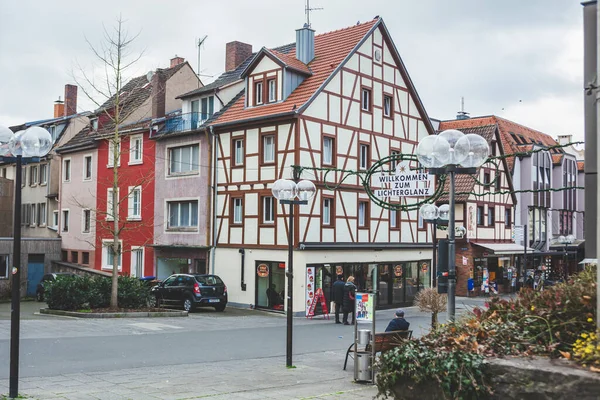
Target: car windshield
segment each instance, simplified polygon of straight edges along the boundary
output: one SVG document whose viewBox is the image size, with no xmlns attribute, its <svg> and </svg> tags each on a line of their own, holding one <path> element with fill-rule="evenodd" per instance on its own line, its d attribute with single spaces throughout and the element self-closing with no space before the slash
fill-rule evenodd
<svg viewBox="0 0 600 400">
<path fill-rule="evenodd" d="M 223 281 L 217 276 L 211 275 L 196 275 L 195 277 L 197 281 L 203 285 L 208 286 L 212 286 L 223 285 Z"/>
</svg>

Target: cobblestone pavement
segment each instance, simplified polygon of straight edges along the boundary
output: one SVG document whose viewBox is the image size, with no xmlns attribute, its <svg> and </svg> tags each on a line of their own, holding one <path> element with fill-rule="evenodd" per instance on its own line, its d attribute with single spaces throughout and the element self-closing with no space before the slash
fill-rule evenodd
<svg viewBox="0 0 600 400">
<path fill-rule="evenodd" d="M 133 400 L 160 399 L 170 400 L 183 399 L 298 399 L 341 399 L 348 400 L 373 398 L 377 392 L 376 386 L 368 384 L 361 384 L 353 382 L 353 367 L 351 359 L 347 370 L 343 371 L 339 360 L 343 360 L 344 352 L 334 351 L 328 352 L 297 355 L 293 358 L 296 368 L 289 369 L 285 368 L 285 357 L 270 357 L 255 359 L 181 365 L 148 367 L 116 370 L 108 372 L 67 374 L 50 377 L 38 377 L 24 378 L 20 380 L 19 391 L 22 398 L 42 400 L 50 399 L 83 400 L 91 399 L 112 400 L 129 399 Z M 8 382 L 4 381 L 0 385 L 0 393 L 8 394 Z"/>
</svg>

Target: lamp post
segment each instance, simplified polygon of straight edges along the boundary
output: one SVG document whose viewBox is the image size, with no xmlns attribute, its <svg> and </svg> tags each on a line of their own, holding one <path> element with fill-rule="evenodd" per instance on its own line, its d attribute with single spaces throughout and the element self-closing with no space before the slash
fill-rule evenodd
<svg viewBox="0 0 600 400">
<path fill-rule="evenodd" d="M 272 191 L 273 196 L 279 200 L 280 204 L 289 204 L 288 243 L 288 267 L 286 272 L 287 280 L 287 324 L 286 347 L 286 366 L 292 368 L 293 319 L 293 260 L 294 238 L 294 209 L 295 205 L 307 205 L 309 200 L 313 198 L 316 192 L 316 187 L 311 181 L 305 180 L 299 181 L 299 171 L 294 168 L 294 180 L 280 179 L 273 184 Z"/>
<path fill-rule="evenodd" d="M 11 302 L 11 331 L 10 354 L 9 397 L 14 398 L 18 397 L 19 355 L 20 317 L 20 301 L 21 237 L 21 195 L 22 165 L 29 161 L 38 162 L 39 158 L 46 155 L 52 147 L 52 138 L 48 131 L 40 127 L 33 127 L 13 134 L 10 129 L 0 126 L 0 161 L 9 162 L 15 162 L 16 169 L 15 174 L 13 236 L 13 258 Z"/>
<path fill-rule="evenodd" d="M 449 205 L 444 204 L 438 208 L 433 204 L 424 204 L 419 208 L 419 213 L 423 219 L 423 221 L 428 223 L 433 224 L 432 240 L 433 244 L 432 271 L 432 287 L 436 287 L 436 281 L 438 270 L 436 260 L 437 262 L 437 226 L 448 226 L 449 210 Z"/>
<path fill-rule="evenodd" d="M 558 240 L 560 243 L 564 245 L 564 278 L 566 282 L 568 279 L 568 245 L 573 243 L 575 241 L 575 237 L 574 236 L 570 234 L 571 235 L 563 236 L 564 235 L 559 236 Z"/>
<path fill-rule="evenodd" d="M 489 145 L 483 137 L 475 134 L 464 134 L 457 130 L 450 129 L 442 132 L 438 135 L 425 136 L 417 145 L 417 158 L 424 167 L 429 169 L 429 174 L 449 174 L 448 245 L 448 299 L 447 312 L 449 321 L 455 321 L 455 301 L 456 279 L 455 250 L 455 174 L 475 174 L 478 168 L 486 162 L 489 154 Z"/>
</svg>

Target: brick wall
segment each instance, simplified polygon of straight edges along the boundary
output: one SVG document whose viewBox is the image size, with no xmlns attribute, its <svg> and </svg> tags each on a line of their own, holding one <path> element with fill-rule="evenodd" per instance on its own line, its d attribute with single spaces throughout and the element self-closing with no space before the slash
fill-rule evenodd
<svg viewBox="0 0 600 400">
<path fill-rule="evenodd" d="M 245 60 L 252 54 L 252 45 L 251 45 L 237 41 L 226 43 L 226 71 L 230 71 L 236 68 Z"/>
</svg>

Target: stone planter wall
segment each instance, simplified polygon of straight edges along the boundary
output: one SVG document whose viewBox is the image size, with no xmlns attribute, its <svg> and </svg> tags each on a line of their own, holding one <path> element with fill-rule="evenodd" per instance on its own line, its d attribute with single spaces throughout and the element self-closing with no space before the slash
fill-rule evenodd
<svg viewBox="0 0 600 400">
<path fill-rule="evenodd" d="M 487 365 L 490 382 L 494 392 L 492 399 L 503 400 L 596 400 L 600 399 L 600 374 L 581 369 L 573 364 L 563 360 L 513 358 L 511 359 L 492 359 L 487 361 Z M 395 399 L 407 399 L 436 400 L 444 398 L 441 388 L 431 382 L 416 384 L 411 381 L 404 380 L 397 383 L 394 389 Z"/>
</svg>

